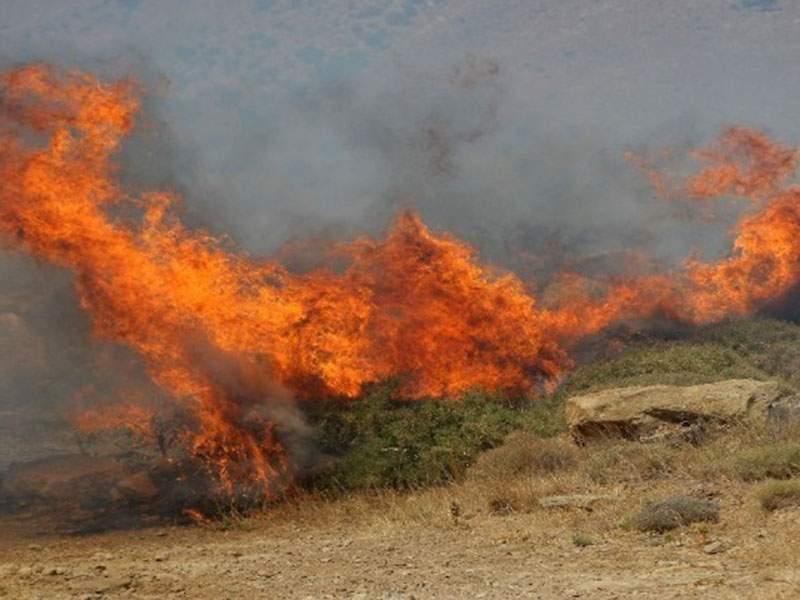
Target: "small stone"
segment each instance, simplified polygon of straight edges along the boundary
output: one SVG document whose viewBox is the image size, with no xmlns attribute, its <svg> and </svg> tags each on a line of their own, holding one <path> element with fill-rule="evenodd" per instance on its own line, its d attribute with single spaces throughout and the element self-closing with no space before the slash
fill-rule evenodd
<svg viewBox="0 0 800 600">
<path fill-rule="evenodd" d="M 95 561 L 107 561 L 113 559 L 113 555 L 109 552 L 97 552 L 91 556 L 90 560 Z"/>
<path fill-rule="evenodd" d="M 546 508 L 575 508 L 587 510 L 591 510 L 594 504 L 606 500 L 613 500 L 613 497 L 600 495 L 578 495 L 566 495 L 542 497 L 538 501 L 541 507 Z"/>
<path fill-rule="evenodd" d="M 63 575 L 67 573 L 67 570 L 63 567 L 57 566 L 52 567 L 46 567 L 43 574 L 51 576 Z"/>
<path fill-rule="evenodd" d="M 162 562 L 167 560 L 168 558 L 168 554 L 164 553 L 159 553 L 154 556 L 154 560 L 157 562 Z"/>
<path fill-rule="evenodd" d="M 38 552 L 43 550 L 42 546 L 38 544 L 31 544 L 28 546 L 28 550 L 34 551 Z"/>
<path fill-rule="evenodd" d="M 28 566 L 24 566 L 19 568 L 17 572 L 18 576 L 25 578 L 30 577 L 33 573 L 34 572 L 32 568 Z"/>
<path fill-rule="evenodd" d="M 724 547 L 722 543 L 718 541 L 714 541 L 716 542 L 711 542 L 707 544 L 703 547 L 703 552 L 707 554 L 716 554 L 720 553 L 724 551 Z"/>
<path fill-rule="evenodd" d="M 129 577 L 119 577 L 117 578 L 110 578 L 97 583 L 94 589 L 95 592 L 99 594 L 104 594 L 130 588 L 132 581 Z"/>
</svg>

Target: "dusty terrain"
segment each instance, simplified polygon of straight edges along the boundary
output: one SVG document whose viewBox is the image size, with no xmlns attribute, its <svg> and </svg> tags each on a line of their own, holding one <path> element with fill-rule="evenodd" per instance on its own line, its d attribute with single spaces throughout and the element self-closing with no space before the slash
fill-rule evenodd
<svg viewBox="0 0 800 600">
<path fill-rule="evenodd" d="M 767 514 L 758 506 L 749 486 L 743 484 L 715 485 L 703 491 L 718 497 L 722 510 L 720 523 L 696 525 L 665 534 L 645 534 L 620 528 L 620 521 L 643 497 L 686 490 L 691 482 L 667 481 L 656 484 L 616 485 L 599 490 L 613 497 L 591 512 L 579 509 L 547 510 L 540 508 L 501 516 L 479 508 L 474 487 L 455 486 L 403 496 L 359 497 L 333 502 L 312 501 L 280 507 L 259 516 L 206 526 L 152 528 L 84 536 L 36 535 L 32 524 L 21 520 L 3 522 L 0 546 L 0 595 L 10 598 L 492 598 L 796 598 L 800 593 L 799 554 L 792 550 L 800 533 L 800 513 L 794 508 Z M 562 484 L 554 481 L 550 492 Z"/>
<path fill-rule="evenodd" d="M 511 433 L 502 445 L 481 454 L 458 482 L 405 493 L 387 490 L 325 499 L 304 494 L 244 517 L 234 511 L 192 526 L 177 526 L 166 523 L 80 535 L 63 532 L 82 528 L 65 506 L 34 515 L 30 504 L 12 516 L 0 516 L 0 598 L 277 598 L 495 598 L 586 599 L 800 598 L 800 480 L 800 426 L 780 426 L 746 421 L 710 430 L 703 437 L 647 434 L 643 439 L 599 438 L 580 445 L 568 434 L 545 439 L 523 431 Z M 633 518 L 647 505 L 677 496 L 713 503 L 719 510 L 718 520 L 693 523 L 662 532 L 637 531 Z M 775 482 L 795 487 L 782 501 L 775 493 Z M 566 496 L 580 499 L 554 509 L 552 499 Z M 762 502 L 769 490 L 779 505 L 774 511 Z M 77 483 L 70 496 L 79 496 Z"/>
</svg>

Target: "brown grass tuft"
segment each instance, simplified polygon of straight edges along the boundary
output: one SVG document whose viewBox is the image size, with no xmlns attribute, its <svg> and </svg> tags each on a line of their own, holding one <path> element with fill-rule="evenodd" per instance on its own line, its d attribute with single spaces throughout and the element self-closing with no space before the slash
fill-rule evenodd
<svg viewBox="0 0 800 600">
<path fill-rule="evenodd" d="M 568 441 L 557 438 L 541 438 L 526 432 L 515 432 L 507 437 L 503 445 L 483 453 L 468 471 L 468 479 L 488 481 L 502 479 L 550 475 L 565 471 L 575 466 L 578 460 L 578 449 Z"/>
</svg>

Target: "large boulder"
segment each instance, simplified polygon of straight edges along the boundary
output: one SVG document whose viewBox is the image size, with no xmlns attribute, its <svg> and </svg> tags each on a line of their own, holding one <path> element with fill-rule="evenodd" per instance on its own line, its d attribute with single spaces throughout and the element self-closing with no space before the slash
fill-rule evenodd
<svg viewBox="0 0 800 600">
<path fill-rule="evenodd" d="M 612 436 L 639 440 L 678 433 L 696 435 L 704 430 L 707 425 L 746 420 L 764 421 L 781 398 L 782 394 L 777 382 L 737 379 L 708 384 L 688 386 L 656 385 L 610 389 L 569 398 L 565 410 L 566 421 L 574 437 L 578 440 Z"/>
</svg>

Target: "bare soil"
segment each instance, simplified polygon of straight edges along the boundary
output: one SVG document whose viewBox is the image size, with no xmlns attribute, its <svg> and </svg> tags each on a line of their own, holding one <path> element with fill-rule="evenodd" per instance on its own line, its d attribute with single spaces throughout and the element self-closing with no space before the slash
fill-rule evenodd
<svg viewBox="0 0 800 600">
<path fill-rule="evenodd" d="M 723 514 L 719 524 L 693 526 L 658 536 L 623 529 L 619 521 L 646 496 L 670 493 L 681 487 L 679 481 L 608 489 L 613 498 L 592 511 L 577 509 L 536 509 L 500 516 L 488 510 L 473 510 L 466 495 L 476 490 L 450 488 L 371 500 L 360 497 L 332 502 L 312 501 L 274 509 L 255 517 L 207 526 L 153 528 L 74 536 L 32 533 L 42 524 L 8 519 L 0 522 L 0 596 L 11 598 L 271 598 L 436 598 L 643 599 L 712 598 L 800 598 L 800 553 L 794 548 L 800 532 L 800 512 L 794 508 L 767 514 L 756 504 L 751 487 L 738 484 L 718 492 Z M 452 516 L 454 501 L 468 507 L 463 515 Z"/>
</svg>

